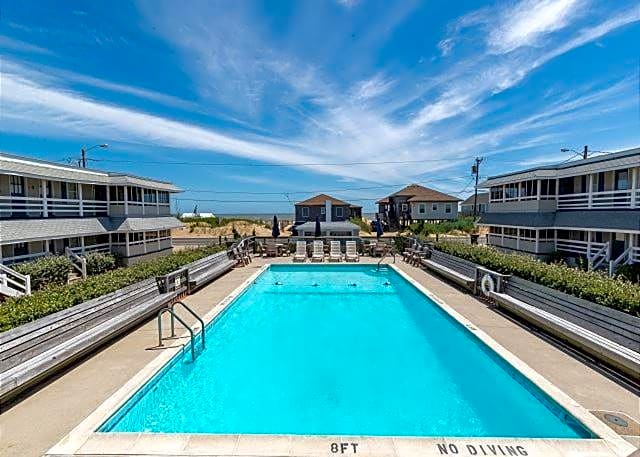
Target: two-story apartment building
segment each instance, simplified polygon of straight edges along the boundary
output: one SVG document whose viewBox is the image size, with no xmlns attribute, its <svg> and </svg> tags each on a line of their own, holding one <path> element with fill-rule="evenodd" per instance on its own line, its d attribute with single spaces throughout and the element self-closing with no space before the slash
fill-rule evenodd
<svg viewBox="0 0 640 457">
<path fill-rule="evenodd" d="M 354 205 L 325 194 L 320 194 L 303 201 L 295 203 L 295 225 L 310 221 L 315 221 L 317 217 L 323 222 L 340 222 L 347 221 L 352 218 L 362 218 L 362 206 Z"/>
<path fill-rule="evenodd" d="M 506 251 L 522 251 L 542 258 L 556 251 L 568 257 L 582 257 L 594 268 L 608 266 L 614 270 L 619 264 L 640 262 L 640 148 L 623 151 L 555 165 L 537 167 L 489 178 L 481 186 L 490 190 L 488 211 L 482 216 L 481 223 L 489 228 L 488 243 Z"/>
<path fill-rule="evenodd" d="M 483 214 L 487 211 L 488 207 L 489 199 L 489 192 L 479 192 L 476 199 L 475 193 L 470 196 L 460 204 L 460 216 L 474 216 L 474 204 L 475 206 L 475 215 L 479 216 Z"/>
<path fill-rule="evenodd" d="M 170 229 L 183 225 L 170 212 L 170 195 L 180 190 L 170 183 L 124 174 L 75 167 L 1 153 L 0 158 L 0 264 L 11 264 L 50 254 L 62 254 L 68 246 L 76 255 L 91 251 L 111 252 L 122 258 L 125 265 L 172 251 Z"/>
<path fill-rule="evenodd" d="M 416 184 L 412 184 L 376 202 L 378 206 L 378 212 L 383 220 L 393 231 L 402 225 L 417 221 L 424 221 L 435 222 L 456 219 L 458 215 L 458 206 L 459 198 Z"/>
</svg>

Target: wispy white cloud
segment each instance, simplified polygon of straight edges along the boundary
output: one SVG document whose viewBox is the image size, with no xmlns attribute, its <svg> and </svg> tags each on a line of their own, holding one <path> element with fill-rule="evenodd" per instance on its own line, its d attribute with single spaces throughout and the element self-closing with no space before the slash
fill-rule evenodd
<svg viewBox="0 0 640 457">
<path fill-rule="evenodd" d="M 8 49 L 14 51 L 29 53 L 42 54 L 53 54 L 50 50 L 36 45 L 12 38 L 6 36 L 0 35 L 0 48 Z"/>
<path fill-rule="evenodd" d="M 349 180 L 400 182 L 440 172 L 468 163 L 470 157 L 483 151 L 492 154 L 550 144 L 562 125 L 602 109 L 612 97 L 632 92 L 628 83 L 595 88 L 551 101 L 542 109 L 514 110 L 508 118 L 488 127 L 478 126 L 484 115 L 492 113 L 494 95 L 516 86 L 545 62 L 639 19 L 632 9 L 589 24 L 580 23 L 569 30 L 565 23 L 581 14 L 584 1 L 564 2 L 561 10 L 554 9 L 549 1 L 539 3 L 547 7 L 533 10 L 542 20 L 533 33 L 525 32 L 527 17 L 495 14 L 496 10 L 477 10 L 456 21 L 439 47 L 452 58 L 462 31 L 473 28 L 487 51 L 464 56 L 424 82 L 411 78 L 404 80 L 383 69 L 357 71 L 354 78 L 328 76 L 317 62 L 311 64 L 283 46 L 276 46 L 239 5 L 223 12 L 219 23 L 212 24 L 210 11 L 186 11 L 172 4 L 160 6 L 152 25 L 178 52 L 199 91 L 199 105 L 215 104 L 220 109 L 228 109 L 249 128 L 232 130 L 178 121 L 138 109 L 106 103 L 83 95 L 84 86 L 96 87 L 179 107 L 186 102 L 169 95 L 71 73 L 48 76 L 16 67 L 3 76 L 3 127 L 12 132 L 43 131 L 54 136 L 84 135 L 165 148 L 187 149 L 299 166 L 305 163 L 406 160 L 412 163 L 343 167 L 315 165 L 303 168 Z M 274 125 L 266 133 L 260 124 L 261 110 L 266 107 Z M 522 11 L 528 0 L 502 8 L 506 11 Z M 485 26 L 492 20 L 501 27 L 495 33 Z M 562 29 L 563 40 L 550 39 Z M 389 23 L 396 24 L 404 17 L 401 13 Z M 549 19 L 551 11 L 560 11 L 555 19 Z M 60 80 L 73 80 L 73 88 Z"/>
<path fill-rule="evenodd" d="M 524 46 L 535 46 L 539 40 L 549 33 L 557 31 L 568 25 L 575 15 L 586 2 L 577 0 L 522 0 L 513 7 L 504 9 L 500 12 L 498 22 L 491 25 L 491 31 L 487 37 L 487 41 L 490 52 L 498 54 L 509 52 Z"/>
</svg>

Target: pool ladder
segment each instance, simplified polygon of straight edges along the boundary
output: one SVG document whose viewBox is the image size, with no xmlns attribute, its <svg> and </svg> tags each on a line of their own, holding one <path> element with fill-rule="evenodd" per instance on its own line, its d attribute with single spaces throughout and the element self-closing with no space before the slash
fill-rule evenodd
<svg viewBox="0 0 640 457">
<path fill-rule="evenodd" d="M 170 323 L 171 325 L 171 337 L 175 337 L 175 320 L 178 320 L 190 333 L 192 360 L 195 360 L 195 351 L 196 335 L 194 331 L 175 311 L 175 306 L 180 305 L 201 323 L 201 340 L 202 349 L 205 349 L 205 327 L 204 322 L 201 317 L 182 301 L 177 301 L 160 310 L 157 315 L 158 329 L 158 335 L 159 347 L 163 347 L 162 326 L 162 317 L 164 313 L 169 313 L 171 317 Z"/>
<path fill-rule="evenodd" d="M 393 258 L 394 265 L 396 260 L 395 256 L 395 252 L 394 252 L 393 248 L 386 248 L 384 252 L 380 259 L 377 263 L 377 271 L 381 270 L 380 269 L 380 266 L 382 262 L 387 256 L 391 255 Z"/>
</svg>

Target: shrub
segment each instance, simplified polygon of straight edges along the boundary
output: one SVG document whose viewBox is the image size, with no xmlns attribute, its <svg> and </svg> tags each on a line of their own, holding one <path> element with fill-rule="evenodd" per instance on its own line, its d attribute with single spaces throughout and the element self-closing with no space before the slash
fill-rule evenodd
<svg viewBox="0 0 640 457">
<path fill-rule="evenodd" d="M 90 277 L 83 281 L 72 284 L 58 285 L 52 285 L 29 296 L 8 299 L 0 308 L 0 331 L 5 331 L 25 323 L 103 295 L 116 291 L 122 288 L 140 281 L 169 273 L 189 263 L 222 250 L 218 245 L 191 250 L 184 250 L 176 252 L 170 255 L 127 267 L 110 271 Z"/>
<path fill-rule="evenodd" d="M 640 285 L 640 264 L 636 263 L 636 264 L 623 265 L 617 268 L 616 275 L 621 278 L 635 283 Z"/>
<path fill-rule="evenodd" d="M 64 284 L 68 282 L 69 271 L 71 266 L 70 260 L 64 256 L 46 256 L 33 261 L 19 264 L 12 267 L 19 273 L 31 276 L 31 284 L 32 290 L 39 290 L 49 285 Z"/>
<path fill-rule="evenodd" d="M 116 259 L 113 255 L 99 252 L 89 252 L 84 257 L 86 261 L 87 275 L 96 275 L 107 271 L 112 270 L 116 267 Z"/>
<path fill-rule="evenodd" d="M 456 220 L 437 222 L 439 223 L 426 223 L 423 221 L 416 222 L 409 225 L 408 230 L 415 235 L 423 236 L 444 234 L 456 231 L 461 231 L 467 233 L 473 233 L 475 230 L 475 223 L 472 217 L 462 217 Z"/>
<path fill-rule="evenodd" d="M 474 246 L 451 242 L 441 242 L 434 245 L 437 250 L 474 262 L 497 272 L 514 275 L 558 290 L 574 296 L 634 315 L 640 316 L 640 285 L 634 284 L 622 278 L 610 278 L 605 273 L 598 271 L 584 271 L 561 264 L 548 264 L 525 255 L 501 253 L 489 246 Z"/>
<path fill-rule="evenodd" d="M 362 219 L 363 218 L 352 217 L 351 219 L 350 217 L 350 222 L 354 224 L 359 226 L 360 230 L 367 233 L 371 233 L 371 226 Z"/>
</svg>

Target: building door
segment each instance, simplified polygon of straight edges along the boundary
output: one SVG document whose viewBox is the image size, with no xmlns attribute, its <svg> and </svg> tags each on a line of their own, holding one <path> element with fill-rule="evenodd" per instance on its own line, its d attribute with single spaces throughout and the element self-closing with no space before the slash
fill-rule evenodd
<svg viewBox="0 0 640 457">
<path fill-rule="evenodd" d="M 621 233 L 612 234 L 611 243 L 611 259 L 614 260 L 618 258 L 625 250 L 625 234 Z"/>
</svg>

